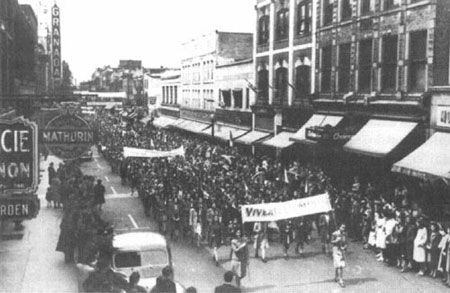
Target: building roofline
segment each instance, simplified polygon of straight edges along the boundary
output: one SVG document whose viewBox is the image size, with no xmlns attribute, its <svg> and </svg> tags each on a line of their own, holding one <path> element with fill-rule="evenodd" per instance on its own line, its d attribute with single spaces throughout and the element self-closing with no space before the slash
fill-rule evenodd
<svg viewBox="0 0 450 293">
<path fill-rule="evenodd" d="M 217 67 L 215 68 L 230 67 L 234 65 L 239 65 L 248 63 L 252 63 L 253 62 L 253 58 L 247 58 L 249 59 L 244 59 L 235 61 L 231 63 L 215 66 Z"/>
</svg>

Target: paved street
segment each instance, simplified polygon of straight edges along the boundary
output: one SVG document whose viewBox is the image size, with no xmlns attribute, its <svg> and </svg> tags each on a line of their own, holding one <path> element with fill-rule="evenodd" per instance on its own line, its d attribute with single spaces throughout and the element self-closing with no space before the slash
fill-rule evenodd
<svg viewBox="0 0 450 293">
<path fill-rule="evenodd" d="M 393 284 L 403 292 L 444 292 L 449 290 L 438 281 L 425 277 L 419 277 L 411 273 L 401 274 L 397 270 L 376 262 L 372 253 L 363 250 L 359 243 L 350 243 L 348 258 L 348 266 L 345 271 L 347 287 L 342 289 L 333 282 L 334 273 L 331 259 L 321 254 L 318 243 L 314 240 L 306 249 L 306 255 L 302 258 L 294 255 L 291 247 L 292 257 L 287 261 L 282 258 L 282 247 L 277 243 L 272 243 L 269 252 L 269 262 L 265 264 L 257 259 L 251 258 L 249 276 L 243 280 L 244 292 L 393 292 Z M 46 208 L 44 196 L 47 183 L 47 177 L 45 173 L 39 191 L 41 201 L 41 211 L 36 219 L 25 222 L 25 237 L 21 240 L 1 241 L 0 256 L 0 292 L 77 292 L 77 272 L 74 265 L 65 265 L 62 254 L 55 251 L 56 242 L 58 238 L 61 210 Z M 134 227 L 130 216 L 139 227 L 147 227 L 156 231 L 156 225 L 151 219 L 145 216 L 139 199 L 135 196 L 131 197 L 129 187 L 121 186 L 119 177 L 111 172 L 105 161 L 96 154 L 94 160 L 83 164 L 83 172 L 94 175 L 103 180 L 107 188 L 106 203 L 104 207 L 104 216 L 114 223 L 115 227 L 121 229 Z M 230 266 L 228 259 L 230 247 L 221 247 L 220 252 L 221 261 L 219 268 L 213 264 L 211 251 L 207 248 L 196 248 L 187 243 L 172 243 L 176 279 L 185 286 L 195 286 L 199 292 L 211 292 L 216 285 L 222 283 L 222 275 Z M 57 163 L 56 159 L 51 158 L 41 164 L 41 169 L 46 169 L 50 161 Z"/>
</svg>

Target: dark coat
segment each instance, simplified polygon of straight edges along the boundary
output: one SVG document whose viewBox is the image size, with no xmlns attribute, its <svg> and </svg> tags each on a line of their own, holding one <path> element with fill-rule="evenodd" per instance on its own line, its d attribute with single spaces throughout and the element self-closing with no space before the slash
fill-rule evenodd
<svg viewBox="0 0 450 293">
<path fill-rule="evenodd" d="M 104 197 L 105 191 L 105 187 L 101 184 L 96 184 L 94 188 L 94 203 L 97 204 L 104 204 L 105 202 L 105 195 Z"/>
<path fill-rule="evenodd" d="M 216 287 L 214 293 L 241 293 L 241 289 L 230 284 L 225 283 L 225 284 Z"/>
<path fill-rule="evenodd" d="M 152 288 L 150 292 L 153 293 L 176 293 L 176 287 L 175 283 L 172 280 L 159 276 L 156 281 L 156 285 Z"/>
</svg>

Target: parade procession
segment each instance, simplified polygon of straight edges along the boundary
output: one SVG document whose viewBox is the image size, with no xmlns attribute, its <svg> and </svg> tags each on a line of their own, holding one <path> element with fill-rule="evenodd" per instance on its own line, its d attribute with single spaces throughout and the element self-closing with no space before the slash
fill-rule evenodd
<svg viewBox="0 0 450 293">
<path fill-rule="evenodd" d="M 448 292 L 450 285 L 450 95 L 450 0 L 270 0 L 126 1 L 0 0 L 0 292 L 217 292 Z"/>
</svg>

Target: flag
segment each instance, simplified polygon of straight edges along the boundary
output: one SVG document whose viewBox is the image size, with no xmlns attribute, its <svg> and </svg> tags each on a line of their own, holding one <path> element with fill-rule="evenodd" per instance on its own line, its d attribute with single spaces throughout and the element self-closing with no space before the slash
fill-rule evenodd
<svg viewBox="0 0 450 293">
<path fill-rule="evenodd" d="M 150 139 L 150 146 L 151 148 L 155 148 L 155 146 L 153 142 L 153 139 Z"/>
<path fill-rule="evenodd" d="M 233 137 L 232 133 L 233 132 L 229 131 L 229 146 L 232 147 L 234 146 Z"/>
<path fill-rule="evenodd" d="M 247 185 L 245 181 L 244 182 L 244 187 L 246 196 L 247 195 L 249 190 Z"/>
<path fill-rule="evenodd" d="M 289 183 L 288 172 L 287 174 L 287 170 L 285 167 L 284 172 L 284 182 L 288 184 Z"/>
</svg>

